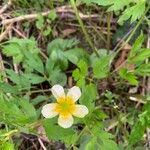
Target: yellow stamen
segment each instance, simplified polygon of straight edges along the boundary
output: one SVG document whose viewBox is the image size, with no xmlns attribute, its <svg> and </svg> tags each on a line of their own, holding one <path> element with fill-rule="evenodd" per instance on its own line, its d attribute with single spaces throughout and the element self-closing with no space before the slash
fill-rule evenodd
<svg viewBox="0 0 150 150">
<path fill-rule="evenodd" d="M 65 118 L 66 118 L 74 112 L 75 112 L 76 109 L 75 104 L 75 103 L 72 97 L 67 96 L 65 97 L 59 97 L 61 98 L 57 99 L 57 103 L 56 107 L 54 111 L 56 111 L 57 112 Z"/>
</svg>

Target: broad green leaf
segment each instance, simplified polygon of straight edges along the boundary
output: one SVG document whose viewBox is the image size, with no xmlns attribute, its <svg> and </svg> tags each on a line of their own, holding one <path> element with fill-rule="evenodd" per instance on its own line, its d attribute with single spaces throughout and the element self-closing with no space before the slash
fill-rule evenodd
<svg viewBox="0 0 150 150">
<path fill-rule="evenodd" d="M 44 26 L 44 17 L 42 15 L 38 15 L 36 23 L 36 27 L 41 30 Z"/>
<path fill-rule="evenodd" d="M 29 51 L 32 53 L 30 54 L 36 54 L 40 51 L 39 50 L 37 47 L 37 43 L 33 38 L 27 39 L 12 38 L 12 39 L 7 42 L 6 43 L 2 45 L 2 51 L 6 56 L 11 57 L 9 56 L 13 57 L 15 63 L 17 63 L 17 64 L 23 61 L 24 59 L 24 52 Z"/>
<path fill-rule="evenodd" d="M 29 68 L 30 68 L 37 71 L 38 72 L 42 74 L 44 74 L 44 67 L 43 63 L 41 59 L 38 55 L 33 54 L 30 52 L 25 52 L 25 59 L 26 57 L 25 62 L 24 66 L 25 65 L 24 67 Z"/>
<path fill-rule="evenodd" d="M 26 79 L 24 78 L 28 79 L 28 81 L 32 84 L 37 84 L 41 83 L 45 81 L 45 78 L 36 74 L 32 73 L 27 73 L 29 74 L 24 74 L 23 73 L 22 78 Z"/>
<path fill-rule="evenodd" d="M 48 14 L 48 18 L 53 21 L 54 20 L 57 18 L 57 15 L 55 11 L 53 10 L 49 12 L 51 13 Z"/>
<path fill-rule="evenodd" d="M 82 91 L 82 95 L 80 99 L 80 103 L 87 106 L 91 111 L 94 107 L 94 105 L 96 98 L 97 94 L 97 90 L 96 85 L 95 85 L 91 83 L 90 84 L 85 86 Z"/>
<path fill-rule="evenodd" d="M 5 142 L 1 144 L 0 142 L 0 149 L 3 150 L 15 150 L 14 147 L 13 143 L 8 142 Z"/>
<path fill-rule="evenodd" d="M 72 75 L 74 78 L 76 82 L 77 80 L 77 84 L 80 88 L 81 87 L 85 85 L 85 80 L 88 72 L 88 68 L 87 64 L 84 60 L 80 60 L 78 64 L 77 63 L 78 68 L 74 70 Z"/>
<path fill-rule="evenodd" d="M 48 49 L 47 47 L 48 51 L 48 55 L 49 54 L 53 51 L 58 50 L 63 51 L 71 48 L 78 44 L 78 40 L 74 39 L 63 39 L 59 38 L 52 41 L 52 42 L 48 44 Z"/>
<path fill-rule="evenodd" d="M 67 144 L 73 144 L 75 141 L 77 137 L 76 133 L 75 132 L 72 128 L 66 129 L 65 129 L 61 127 L 56 124 L 56 120 L 52 119 L 48 119 L 44 121 L 44 125 L 43 123 L 46 133 L 46 134 L 50 140 L 60 141 L 58 140 L 65 142 Z"/>
<path fill-rule="evenodd" d="M 33 103 L 30 103 L 27 99 L 23 99 L 19 101 L 19 105 L 22 107 L 22 110 L 27 117 L 28 115 L 28 117 L 31 122 L 37 120 L 37 116 L 36 111 L 32 104 Z"/>
<path fill-rule="evenodd" d="M 110 68 L 111 56 L 106 56 L 102 58 L 100 58 L 94 63 L 92 67 L 93 67 L 93 69 L 94 77 L 98 79 L 106 78 L 108 76 Z"/>
<path fill-rule="evenodd" d="M 88 58 L 88 55 L 86 51 L 80 48 L 75 48 L 71 49 L 67 51 L 64 52 L 65 57 L 71 62 L 76 65 L 78 64 L 76 63 L 80 62 L 78 61 L 82 59 L 83 60 L 87 62 Z"/>
<path fill-rule="evenodd" d="M 142 125 L 140 121 L 138 121 L 133 128 L 129 137 L 129 144 L 133 145 L 134 144 L 138 142 L 142 137 L 144 134 L 146 127 L 145 125 Z"/>
<path fill-rule="evenodd" d="M 10 93 L 17 94 L 19 92 L 17 87 L 15 86 L 13 86 L 7 83 L 0 83 L 0 90 L 1 92 Z"/>
<path fill-rule="evenodd" d="M 53 84 L 51 85 L 59 84 L 63 86 L 65 85 L 67 81 L 67 77 L 66 77 L 65 73 L 61 72 L 60 70 L 56 69 L 56 71 L 55 69 L 49 77 L 49 81 Z"/>
</svg>

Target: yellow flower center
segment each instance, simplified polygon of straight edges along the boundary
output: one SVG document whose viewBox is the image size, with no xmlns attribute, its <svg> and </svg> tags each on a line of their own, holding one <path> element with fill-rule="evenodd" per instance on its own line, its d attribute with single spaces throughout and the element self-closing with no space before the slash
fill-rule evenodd
<svg viewBox="0 0 150 150">
<path fill-rule="evenodd" d="M 76 110 L 75 103 L 72 97 L 67 96 L 65 97 L 61 97 L 57 99 L 57 104 L 55 110 L 57 112 L 65 118 L 72 114 Z"/>
</svg>

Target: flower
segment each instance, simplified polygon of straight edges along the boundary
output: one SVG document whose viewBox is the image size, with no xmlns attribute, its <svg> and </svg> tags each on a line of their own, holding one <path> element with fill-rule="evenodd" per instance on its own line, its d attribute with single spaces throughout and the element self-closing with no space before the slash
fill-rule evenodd
<svg viewBox="0 0 150 150">
<path fill-rule="evenodd" d="M 63 87 L 60 85 L 54 85 L 51 89 L 51 91 L 54 97 L 56 98 L 57 102 L 58 103 L 52 103 L 44 105 L 41 112 L 44 117 L 47 118 L 52 118 L 58 115 L 59 115 L 58 119 L 58 123 L 61 127 L 66 128 L 68 128 L 72 126 L 73 122 L 73 116 L 77 117 L 82 118 L 88 114 L 88 109 L 87 107 L 83 105 L 75 104 L 78 99 L 80 98 L 81 94 L 80 88 L 76 86 L 73 86 L 70 90 L 69 88 L 68 92 L 66 96 Z"/>
</svg>

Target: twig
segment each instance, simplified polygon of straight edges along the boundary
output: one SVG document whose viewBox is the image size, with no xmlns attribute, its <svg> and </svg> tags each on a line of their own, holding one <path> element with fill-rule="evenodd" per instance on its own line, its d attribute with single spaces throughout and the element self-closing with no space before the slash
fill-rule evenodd
<svg viewBox="0 0 150 150">
<path fill-rule="evenodd" d="M 27 37 L 20 32 L 20 31 L 13 27 L 12 28 L 17 34 L 23 38 L 25 38 Z"/>
<path fill-rule="evenodd" d="M 12 24 L 10 24 L 3 33 L 0 34 L 0 43 L 2 41 L 11 29 L 12 28 Z"/>
<path fill-rule="evenodd" d="M 36 19 L 39 15 L 39 14 L 43 16 L 46 16 L 51 12 L 53 11 L 51 10 L 48 11 L 39 13 L 25 15 L 17 17 L 12 18 L 10 19 L 6 19 L 2 20 L 1 24 L 4 25 L 17 22 L 21 21 L 26 20 Z M 74 10 L 70 9 L 72 7 L 68 6 L 60 6 L 62 7 L 58 7 L 55 9 L 56 13 L 72 13 L 74 14 L 75 13 Z M 84 19 L 91 18 L 97 18 L 100 16 L 96 14 L 90 15 L 86 15 L 82 13 L 79 13 L 80 18 Z M 62 15 L 63 18 L 63 14 Z"/>
<path fill-rule="evenodd" d="M 6 11 L 12 4 L 12 2 L 13 1 L 9 0 L 8 3 L 3 6 L 0 10 L 0 15 Z"/>
<path fill-rule="evenodd" d="M 40 144 L 43 149 L 43 150 L 47 150 L 47 149 L 44 145 L 41 139 L 39 137 L 38 140 Z"/>
</svg>

